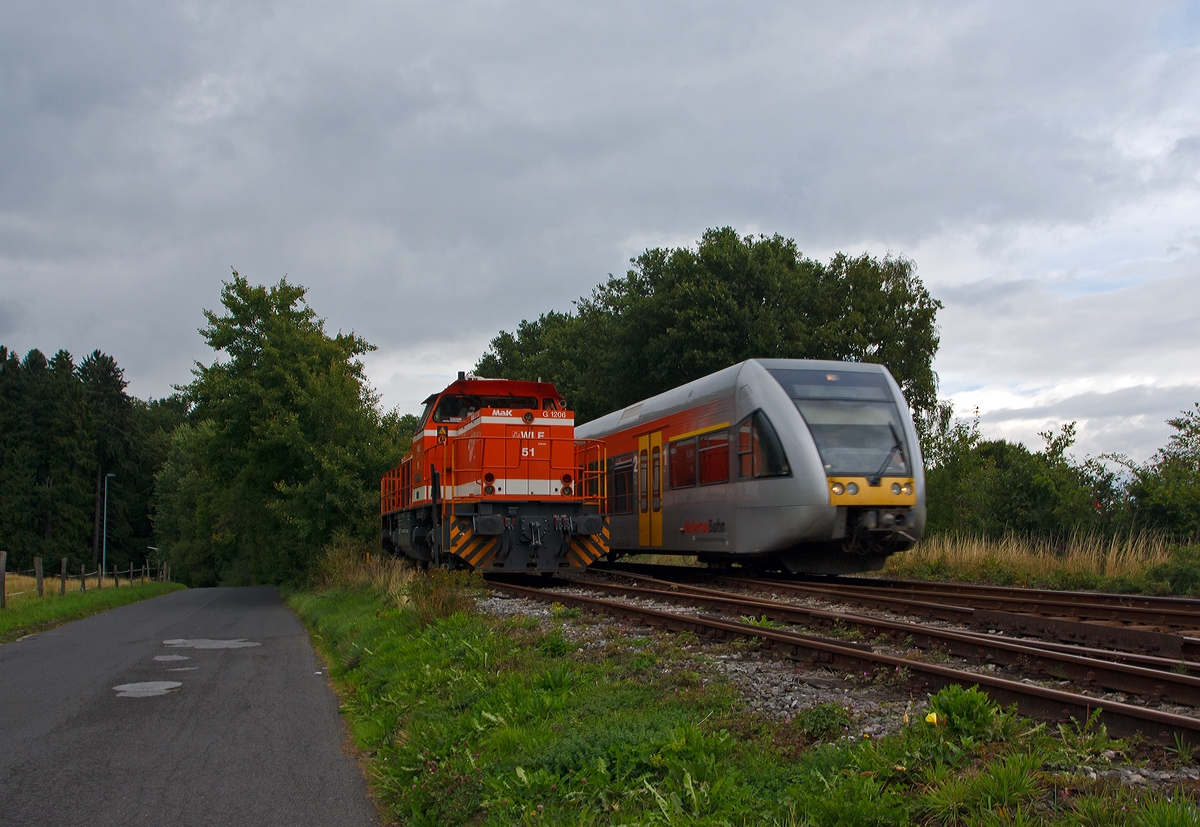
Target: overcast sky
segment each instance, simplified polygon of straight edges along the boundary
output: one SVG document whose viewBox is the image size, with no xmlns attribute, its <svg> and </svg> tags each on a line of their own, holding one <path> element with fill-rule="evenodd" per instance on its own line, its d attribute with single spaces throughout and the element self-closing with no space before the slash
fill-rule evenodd
<svg viewBox="0 0 1200 827">
<path fill-rule="evenodd" d="M 0 342 L 15 350 L 105 350 L 117 357 L 138 396 L 161 395 L 188 379 L 192 360 L 212 360 L 196 331 L 233 266 L 254 282 L 298 281 L 331 329 L 353 330 L 380 347 L 366 364 L 386 404 L 407 410 L 477 359 L 495 333 L 581 296 L 648 246 L 693 244 L 708 226 L 791 236 L 805 254 L 825 259 L 835 251 L 904 254 L 944 306 L 938 369 L 943 393 L 965 414 L 979 408 L 985 432 L 1038 445 L 1037 430 L 1077 419 L 1079 456 L 1120 450 L 1141 460 L 1166 440 L 1165 419 L 1200 399 L 1200 6 L 1174 3 L 587 3 L 219 2 L 7 0 L 0 10 Z"/>
</svg>

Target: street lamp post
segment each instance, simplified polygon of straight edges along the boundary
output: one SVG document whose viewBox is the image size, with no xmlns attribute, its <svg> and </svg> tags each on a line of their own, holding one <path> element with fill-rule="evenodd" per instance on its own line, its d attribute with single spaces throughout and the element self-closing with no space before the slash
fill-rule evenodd
<svg viewBox="0 0 1200 827">
<path fill-rule="evenodd" d="M 104 496 L 103 536 L 102 549 L 102 558 L 101 571 L 99 577 L 100 581 L 102 582 L 106 566 L 107 528 L 107 505 L 108 483 L 109 479 L 115 478 L 115 474 L 109 473 L 105 475 Z"/>
</svg>

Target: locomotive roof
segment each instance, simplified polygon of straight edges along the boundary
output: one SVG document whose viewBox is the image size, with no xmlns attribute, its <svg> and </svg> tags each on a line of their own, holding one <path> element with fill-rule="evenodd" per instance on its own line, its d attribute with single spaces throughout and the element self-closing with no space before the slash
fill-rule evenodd
<svg viewBox="0 0 1200 827">
<path fill-rule="evenodd" d="M 561 397 L 554 385 L 550 383 L 519 380 L 470 377 L 462 379 L 457 379 L 441 391 L 432 394 L 421 403 L 425 406 L 446 393 L 479 396 L 552 396 L 556 400 Z"/>
<path fill-rule="evenodd" d="M 835 370 L 846 372 L 879 373 L 887 371 L 881 364 L 827 360 L 812 360 L 771 358 L 747 360 L 618 410 L 576 427 L 576 437 L 591 438 L 611 433 L 644 421 L 660 418 L 690 407 L 733 395 L 738 383 L 738 378 L 745 366 L 753 363 L 765 369 L 796 369 Z"/>
</svg>

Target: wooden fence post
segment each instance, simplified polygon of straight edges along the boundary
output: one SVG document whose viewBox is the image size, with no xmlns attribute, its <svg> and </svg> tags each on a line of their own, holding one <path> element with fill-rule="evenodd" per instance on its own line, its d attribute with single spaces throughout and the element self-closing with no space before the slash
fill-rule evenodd
<svg viewBox="0 0 1200 827">
<path fill-rule="evenodd" d="M 81 562 L 80 571 L 81 594 L 86 593 L 86 582 L 85 567 Z"/>
<path fill-rule="evenodd" d="M 133 587 L 134 572 L 134 568 L 132 560 L 129 569 L 129 586 Z"/>
<path fill-rule="evenodd" d="M 65 596 L 66 592 L 67 570 L 67 558 L 63 557 L 60 564 L 60 596 Z"/>
<path fill-rule="evenodd" d="M 114 563 L 113 572 L 114 588 L 119 588 L 119 578 L 117 568 Z"/>
<path fill-rule="evenodd" d="M 147 573 L 148 563 L 144 563 L 141 573 L 141 585 L 145 585 L 147 580 Z"/>
<path fill-rule="evenodd" d="M 34 564 L 37 592 L 39 598 L 44 596 L 43 575 L 43 565 L 41 557 L 34 557 Z"/>
<path fill-rule="evenodd" d="M 0 552 L 0 609 L 6 609 L 6 576 L 7 552 Z"/>
</svg>

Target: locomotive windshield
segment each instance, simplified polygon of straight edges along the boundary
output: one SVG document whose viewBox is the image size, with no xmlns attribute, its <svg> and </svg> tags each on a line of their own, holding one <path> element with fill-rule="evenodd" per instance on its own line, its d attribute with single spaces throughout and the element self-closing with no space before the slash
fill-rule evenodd
<svg viewBox="0 0 1200 827">
<path fill-rule="evenodd" d="M 844 371 L 778 369 L 769 371 L 790 396 L 807 424 L 818 449 L 827 475 L 911 475 L 910 455 L 904 436 L 904 426 L 887 380 L 882 374 Z"/>
</svg>

